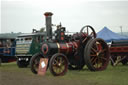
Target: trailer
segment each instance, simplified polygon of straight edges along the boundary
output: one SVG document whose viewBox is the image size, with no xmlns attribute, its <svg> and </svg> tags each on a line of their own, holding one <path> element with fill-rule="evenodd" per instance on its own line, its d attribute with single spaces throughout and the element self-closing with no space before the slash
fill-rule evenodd
<svg viewBox="0 0 128 85">
<path fill-rule="evenodd" d="M 114 66 L 115 66 L 121 62 L 124 66 L 125 65 L 128 63 L 128 40 L 117 40 L 119 41 L 115 40 L 117 41 L 112 41 L 110 48 L 111 58 L 110 57 L 111 61 L 111 65 Z"/>
</svg>

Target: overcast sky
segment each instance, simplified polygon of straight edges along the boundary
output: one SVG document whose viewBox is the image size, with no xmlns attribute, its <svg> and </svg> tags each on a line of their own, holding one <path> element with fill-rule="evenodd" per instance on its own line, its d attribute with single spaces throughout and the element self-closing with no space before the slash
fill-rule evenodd
<svg viewBox="0 0 128 85">
<path fill-rule="evenodd" d="M 66 27 L 68 31 L 75 32 L 79 32 L 82 27 L 89 24 L 90 25 L 94 27 L 96 31 L 97 32 L 103 28 L 105 26 L 106 26 L 110 29 L 115 32 L 120 32 L 120 26 L 124 27 L 123 28 L 123 32 L 128 32 L 128 1 L 126 0 L 118 0 L 113 1 L 101 0 L 1 0 L 1 28 L 0 33 L 19 32 L 23 32 L 28 33 L 32 32 L 33 27 L 34 28 L 39 30 L 41 27 L 45 27 L 45 18 L 43 14 L 48 11 L 48 12 L 52 12 L 54 14 L 52 17 L 52 23 L 55 24 L 59 24 L 61 21 L 62 25 L 62 26 Z"/>
</svg>

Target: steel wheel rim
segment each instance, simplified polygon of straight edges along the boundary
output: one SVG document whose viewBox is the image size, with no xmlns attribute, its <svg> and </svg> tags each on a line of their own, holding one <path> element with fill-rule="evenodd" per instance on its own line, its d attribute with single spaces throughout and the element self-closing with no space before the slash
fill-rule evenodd
<svg viewBox="0 0 128 85">
<path fill-rule="evenodd" d="M 97 40 L 96 40 L 90 50 L 90 61 L 93 67 L 97 70 L 103 70 L 106 66 L 109 60 L 109 58 L 108 55 L 109 57 L 108 51 L 109 53 L 108 48 L 104 43 L 103 41 Z"/>
<path fill-rule="evenodd" d="M 88 68 L 92 71 L 100 71 L 106 69 L 109 62 L 109 60 L 110 54 L 109 49 L 107 45 L 104 40 L 103 40 L 99 38 L 96 38 L 91 40 L 87 43 L 87 47 L 86 45 L 84 51 L 84 56 L 85 62 Z"/>
<path fill-rule="evenodd" d="M 67 71 L 68 67 L 68 62 L 66 56 L 59 54 L 58 54 L 54 56 L 53 54 L 53 59 L 51 61 L 51 65 L 50 66 L 51 70 L 50 70 L 53 74 L 55 76 L 60 76 L 64 75 Z"/>
<path fill-rule="evenodd" d="M 56 57 L 54 61 L 52 66 L 53 66 L 54 73 L 55 72 L 58 74 L 62 73 L 65 69 L 65 64 L 64 66 L 65 62 L 62 57 Z"/>
</svg>

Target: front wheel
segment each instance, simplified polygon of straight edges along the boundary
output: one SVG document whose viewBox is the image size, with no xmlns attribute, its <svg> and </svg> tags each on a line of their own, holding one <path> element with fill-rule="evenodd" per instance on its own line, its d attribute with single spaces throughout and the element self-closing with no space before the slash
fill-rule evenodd
<svg viewBox="0 0 128 85">
<path fill-rule="evenodd" d="M 31 71 L 35 74 L 37 74 L 40 61 L 40 58 L 43 58 L 43 54 L 39 53 L 38 53 L 34 55 L 33 55 L 30 61 L 30 65 Z"/>
<path fill-rule="evenodd" d="M 67 72 L 68 68 L 68 62 L 67 58 L 64 54 L 58 53 L 57 53 L 53 55 L 50 60 L 49 65 L 49 69 L 51 73 L 55 76 L 62 76 Z"/>
</svg>

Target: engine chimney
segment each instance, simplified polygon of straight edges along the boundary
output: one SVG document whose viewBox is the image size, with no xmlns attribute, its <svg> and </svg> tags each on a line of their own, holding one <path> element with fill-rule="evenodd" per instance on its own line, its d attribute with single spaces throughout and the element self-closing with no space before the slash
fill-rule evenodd
<svg viewBox="0 0 128 85">
<path fill-rule="evenodd" d="M 46 32 L 49 39 L 53 38 L 52 37 L 52 20 L 51 16 L 54 15 L 50 12 L 48 12 L 44 13 L 44 14 L 46 18 Z"/>
</svg>

